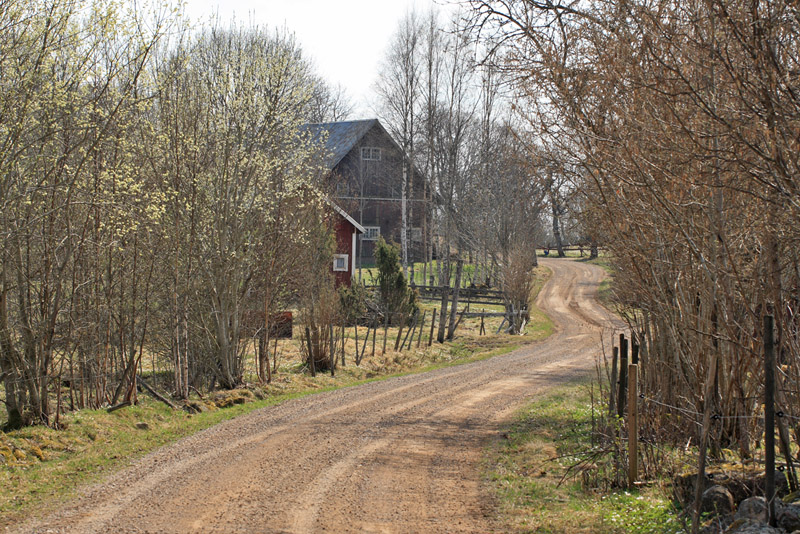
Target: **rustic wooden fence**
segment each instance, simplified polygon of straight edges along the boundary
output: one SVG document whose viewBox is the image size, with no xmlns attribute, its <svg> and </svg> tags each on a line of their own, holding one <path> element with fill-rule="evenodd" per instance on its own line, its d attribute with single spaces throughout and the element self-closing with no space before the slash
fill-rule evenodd
<svg viewBox="0 0 800 534">
<path fill-rule="evenodd" d="M 474 286 L 476 287 L 463 287 L 459 289 L 459 302 L 465 304 L 504 305 L 503 291 Z M 452 294 L 453 288 L 447 286 L 427 285 L 411 285 L 411 288 L 417 291 L 421 299 L 426 300 L 441 300 L 443 290 L 447 291 L 448 295 Z M 378 286 L 368 284 L 367 289 L 377 289 Z"/>
</svg>

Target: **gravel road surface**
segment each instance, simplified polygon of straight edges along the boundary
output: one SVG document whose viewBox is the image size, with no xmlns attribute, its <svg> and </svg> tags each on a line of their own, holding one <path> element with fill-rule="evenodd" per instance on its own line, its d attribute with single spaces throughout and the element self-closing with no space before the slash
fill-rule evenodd
<svg viewBox="0 0 800 534">
<path fill-rule="evenodd" d="M 567 260 L 547 259 L 540 261 L 554 272 L 536 302 L 556 323 L 556 333 L 545 341 L 487 360 L 415 375 L 395 378 L 302 398 L 231 420 L 156 451 L 98 485 L 87 488 L 78 499 L 43 519 L 20 527 L 19 532 L 78 533 L 351 533 L 472 533 L 503 532 L 494 521 L 493 502 L 482 485 L 479 472 L 481 452 L 513 412 L 531 398 L 580 375 L 591 373 L 604 336 L 607 341 L 622 326 L 593 300 L 604 273 L 598 266 Z"/>
</svg>

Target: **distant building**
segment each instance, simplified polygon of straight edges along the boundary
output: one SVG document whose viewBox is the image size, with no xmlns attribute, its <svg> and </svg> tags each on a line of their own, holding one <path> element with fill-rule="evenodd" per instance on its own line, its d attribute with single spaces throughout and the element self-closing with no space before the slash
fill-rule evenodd
<svg viewBox="0 0 800 534">
<path fill-rule="evenodd" d="M 377 119 L 311 124 L 304 127 L 316 137 L 324 139 L 329 156 L 325 164 L 327 169 L 332 199 L 364 229 L 357 239 L 356 269 L 362 264 L 372 265 L 374 245 L 380 235 L 386 240 L 401 244 L 403 164 L 404 159 L 402 150 Z M 408 175 L 407 216 L 409 262 L 422 260 L 425 212 L 423 184 L 421 173 L 415 170 Z"/>
<path fill-rule="evenodd" d="M 364 228 L 342 209 L 333 202 L 329 202 L 334 212 L 333 228 L 336 240 L 336 248 L 331 269 L 334 275 L 336 287 L 345 286 L 350 287 L 357 268 L 356 256 L 358 236 L 364 234 Z"/>
</svg>

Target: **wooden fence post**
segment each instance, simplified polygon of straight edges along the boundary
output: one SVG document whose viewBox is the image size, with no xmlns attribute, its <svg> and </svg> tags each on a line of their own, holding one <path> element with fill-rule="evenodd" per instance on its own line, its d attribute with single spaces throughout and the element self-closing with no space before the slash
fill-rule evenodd
<svg viewBox="0 0 800 534">
<path fill-rule="evenodd" d="M 455 324 L 453 328 L 453 335 L 463 319 L 466 309 L 462 309 Z M 449 338 L 447 339 L 452 339 L 452 336 Z"/>
<path fill-rule="evenodd" d="M 401 339 L 402 333 L 406 323 L 406 318 L 405 314 L 402 314 L 400 325 L 395 342 L 394 349 L 395 352 L 398 351 L 399 345 Z"/>
<path fill-rule="evenodd" d="M 388 327 L 389 315 L 387 311 L 384 316 L 384 332 L 382 350 L 382 354 L 385 354 L 386 350 L 386 346 L 388 334 Z"/>
<path fill-rule="evenodd" d="M 632 487 L 638 478 L 638 364 L 630 364 L 628 367 L 628 449 L 629 467 L 628 472 L 629 486 Z"/>
<path fill-rule="evenodd" d="M 765 458 L 766 462 L 765 485 L 765 497 L 768 503 L 768 522 L 770 526 L 776 527 L 775 501 L 775 382 L 774 320 L 772 316 L 764 315 L 764 359 L 765 381 Z"/>
<path fill-rule="evenodd" d="M 617 409 L 619 418 L 624 417 L 626 400 L 628 356 L 628 341 L 623 334 L 620 334 L 620 344 L 619 389 Z"/>
<path fill-rule="evenodd" d="M 435 309 L 432 315 L 432 319 L 429 337 L 428 344 L 429 348 L 432 344 L 433 335 L 436 322 L 436 316 Z"/>
<path fill-rule="evenodd" d="M 360 361 L 359 353 L 359 349 L 358 326 L 358 318 L 356 318 L 354 326 L 355 352 L 355 358 L 354 360 L 356 365 L 358 365 Z"/>
<path fill-rule="evenodd" d="M 400 351 L 402 351 L 409 337 L 410 337 L 410 341 L 408 344 L 407 348 L 411 349 L 411 342 L 413 342 L 413 336 L 416 329 L 417 324 L 419 315 L 417 310 L 413 318 L 411 326 L 407 332 L 400 346 Z"/>
<path fill-rule="evenodd" d="M 372 345 L 371 356 L 374 360 L 375 352 L 376 339 L 377 331 L 377 315 L 375 315 L 372 320 L 373 332 Z"/>
<path fill-rule="evenodd" d="M 364 358 L 366 349 L 367 343 L 369 339 L 370 327 L 368 323 L 366 334 L 364 340 L 362 344 L 360 356 L 357 361 L 355 365 L 360 365 L 360 364 L 363 359 Z M 373 332 L 373 339 L 374 341 L 374 336 L 375 334 L 373 330 Z"/>
<path fill-rule="evenodd" d="M 419 348 L 420 347 L 421 339 L 423 332 L 425 323 L 426 311 L 425 309 L 423 312 L 417 337 L 417 348 Z M 413 337 L 412 340 L 413 342 Z"/>
<path fill-rule="evenodd" d="M 613 417 L 616 412 L 617 379 L 618 371 L 618 359 L 619 347 L 614 346 L 612 350 L 612 367 L 610 380 L 609 397 L 609 415 Z"/>
<path fill-rule="evenodd" d="M 346 364 L 345 359 L 345 345 L 346 341 L 345 334 L 345 326 L 344 321 L 341 326 L 342 351 L 341 352 L 341 363 L 344 368 Z"/>
<path fill-rule="evenodd" d="M 336 356 L 335 351 L 334 334 L 333 325 L 331 322 L 329 325 L 329 351 L 331 371 L 331 376 L 333 377 L 335 376 Z"/>
</svg>

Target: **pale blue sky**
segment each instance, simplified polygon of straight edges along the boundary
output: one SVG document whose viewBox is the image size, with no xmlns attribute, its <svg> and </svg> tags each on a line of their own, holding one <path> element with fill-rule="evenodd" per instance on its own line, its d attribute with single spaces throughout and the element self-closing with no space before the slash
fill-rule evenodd
<svg viewBox="0 0 800 534">
<path fill-rule="evenodd" d="M 356 107 L 355 119 L 374 115 L 369 106 L 378 69 L 391 37 L 405 13 L 415 7 L 420 12 L 428 11 L 432 5 L 437 5 L 441 11 L 448 0 L 186 0 L 186 8 L 189 18 L 205 22 L 217 9 L 221 20 L 226 21 L 235 15 L 237 19 L 275 27 L 285 27 L 295 34 L 304 51 L 313 61 L 319 73 L 333 85 L 340 83 L 346 88 Z"/>
</svg>

